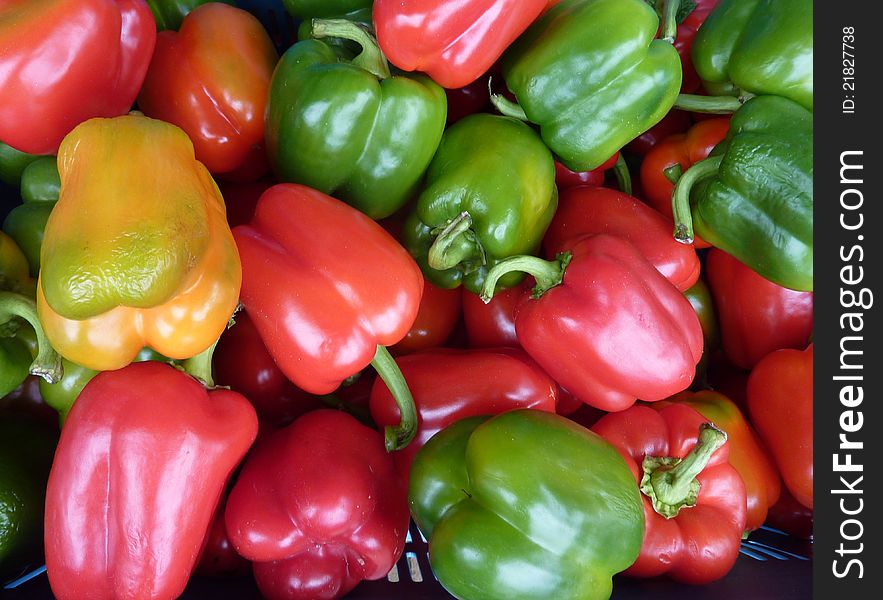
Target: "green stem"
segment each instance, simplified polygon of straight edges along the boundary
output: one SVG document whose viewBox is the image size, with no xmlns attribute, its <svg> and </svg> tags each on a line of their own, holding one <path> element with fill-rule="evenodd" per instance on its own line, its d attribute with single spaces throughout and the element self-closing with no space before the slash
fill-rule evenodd
<svg viewBox="0 0 883 600">
<path fill-rule="evenodd" d="M 530 122 L 522 107 L 516 102 L 510 100 L 503 95 L 494 93 L 492 87 L 492 78 L 488 77 L 488 91 L 491 102 L 498 111 L 503 115 L 511 117 L 524 122 Z"/>
<path fill-rule="evenodd" d="M 384 432 L 386 450 L 390 452 L 402 449 L 408 445 L 416 434 L 417 424 L 417 415 L 413 397 L 401 371 L 387 349 L 383 345 L 378 345 L 371 364 L 374 368 L 391 393 L 399 409 L 401 419 L 398 426 L 387 426 Z"/>
<path fill-rule="evenodd" d="M 668 519 L 676 516 L 681 508 L 695 506 L 698 497 L 699 485 L 697 477 L 705 468 L 715 452 L 727 442 L 727 433 L 710 423 L 703 423 L 700 427 L 697 441 L 693 449 L 682 459 L 667 457 L 645 457 L 643 464 L 644 475 L 641 482 L 641 491 L 650 498 L 656 512 Z"/>
<path fill-rule="evenodd" d="M 532 291 L 532 298 L 537 299 L 550 289 L 562 283 L 566 268 L 572 257 L 572 252 L 562 252 L 557 255 L 555 260 L 550 261 L 527 255 L 519 255 L 502 260 L 489 270 L 481 290 L 480 297 L 484 303 L 489 303 L 493 297 L 498 279 L 514 271 L 529 273 L 535 280 L 536 284 Z"/>
<path fill-rule="evenodd" d="M 473 264 L 477 268 L 486 263 L 486 256 L 472 229 L 472 218 L 468 212 L 463 211 L 439 232 L 429 249 L 427 258 L 429 266 L 437 270 L 445 270 L 467 262 Z"/>
<path fill-rule="evenodd" d="M 632 195 L 633 190 L 631 176 L 627 163 L 621 153 L 613 168 L 613 171 L 617 181 L 619 189 L 625 194 Z"/>
<path fill-rule="evenodd" d="M 198 354 L 181 362 L 181 369 L 196 379 L 206 387 L 211 388 L 215 387 L 213 376 L 212 363 L 213 353 L 220 339 L 220 336 L 207 348 Z"/>
<path fill-rule="evenodd" d="M 316 38 L 334 37 L 352 41 L 360 45 L 363 51 L 350 62 L 370 72 L 380 79 L 385 79 L 391 76 L 388 62 L 379 47 L 375 38 L 363 26 L 345 19 L 313 19 L 311 23 L 311 37 Z"/>
<path fill-rule="evenodd" d="M 693 112 L 713 114 L 730 114 L 736 112 L 747 100 L 746 96 L 735 97 L 731 96 L 707 96 L 688 94 L 678 94 L 673 108 Z"/>
<path fill-rule="evenodd" d="M 693 225 L 690 204 L 690 191 L 694 184 L 700 180 L 712 176 L 718 172 L 722 161 L 722 156 L 712 156 L 696 163 L 692 166 L 680 177 L 675 186 L 672 197 L 672 203 L 673 215 L 675 223 L 674 236 L 677 241 L 686 244 L 692 244 L 694 239 Z"/>
<path fill-rule="evenodd" d="M 677 16 L 680 5 L 680 0 L 665 0 L 661 20 L 661 27 L 662 39 L 672 44 L 675 42 L 677 34 Z"/>
<path fill-rule="evenodd" d="M 675 164 L 670 166 L 663 170 L 663 173 L 667 180 L 676 185 L 680 179 L 683 174 L 683 168 L 679 162 Z"/>
<path fill-rule="evenodd" d="M 36 302 L 22 295 L 12 292 L 0 291 L 0 323 L 5 323 L 15 317 L 20 317 L 29 323 L 33 328 L 36 335 L 38 347 L 37 354 L 29 369 L 30 374 L 43 378 L 47 383 L 53 384 L 58 382 L 64 374 L 60 355 L 52 347 L 42 328 L 37 313 Z"/>
</svg>

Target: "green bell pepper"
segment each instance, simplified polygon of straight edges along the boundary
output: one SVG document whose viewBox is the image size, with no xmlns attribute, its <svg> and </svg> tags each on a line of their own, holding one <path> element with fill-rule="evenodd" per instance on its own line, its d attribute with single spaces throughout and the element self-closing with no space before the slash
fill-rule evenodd
<svg viewBox="0 0 883 600">
<path fill-rule="evenodd" d="M 40 262 L 40 253 L 45 227 L 55 203 L 48 202 L 25 202 L 13 208 L 8 214 L 2 224 L 2 230 L 12 238 L 21 249 L 27 259 L 31 277 L 35 277 L 39 274 Z"/>
<path fill-rule="evenodd" d="M 59 197 L 61 185 L 56 156 L 41 156 L 26 166 L 21 175 L 20 188 L 22 200 L 26 202 L 43 202 L 56 203 Z"/>
<path fill-rule="evenodd" d="M 370 10 L 374 0 L 283 0 L 284 7 L 292 16 L 297 17 L 306 21 L 318 17 L 324 18 L 335 17 L 342 17 L 358 11 L 369 11 L 369 23 L 370 21 Z"/>
<path fill-rule="evenodd" d="M 644 512 L 636 480 L 618 451 L 594 433 L 559 415 L 526 409 L 509 412 L 492 418 L 478 417 L 461 420 L 432 437 L 416 456 L 410 476 L 409 501 L 413 517 L 430 544 L 430 564 L 441 585 L 460 599 L 520 599 L 553 598 L 557 600 L 609 598 L 613 575 L 629 567 L 638 557 L 644 533 Z"/>
<path fill-rule="evenodd" d="M 388 65 L 372 37 L 355 23 L 345 20 L 313 21 L 313 36 L 357 40 L 363 51 L 349 61 L 343 47 L 312 39 L 296 43 L 283 55 L 273 75 L 267 109 L 266 128 L 267 153 L 279 180 L 304 184 L 345 201 L 376 220 L 391 215 L 407 201 L 417 187 L 440 141 L 445 125 L 447 105 L 445 91 L 424 75 L 391 76 Z"/>
<path fill-rule="evenodd" d="M 33 155 L 22 152 L 0 141 L 0 181 L 18 188 L 23 170 L 32 162 L 37 159 L 40 155 Z"/>
<path fill-rule="evenodd" d="M 781 286 L 802 291 L 813 291 L 813 114 L 795 102 L 779 96 L 758 96 L 749 100 L 733 115 L 727 137 L 715 147 L 707 159 L 694 164 L 678 181 L 673 194 L 673 210 L 675 218 L 675 238 L 691 244 L 694 232 L 710 243 L 733 256 L 763 277 Z"/>
<path fill-rule="evenodd" d="M 758 95 L 780 95 L 795 101 L 811 111 L 813 107 L 813 8 L 811 0 L 723 0 L 709 15 L 698 32 L 692 46 L 692 61 L 707 90 L 713 93 L 726 92 L 730 87 L 737 96 L 740 90 Z"/>
<path fill-rule="evenodd" d="M 0 291 L 10 291 L 24 294 L 30 298 L 34 298 L 36 289 L 36 281 L 30 276 L 27 258 L 11 236 L 0 230 Z"/>
<path fill-rule="evenodd" d="M 655 38 L 660 22 L 655 10 L 643 0 L 563 0 L 540 17 L 503 55 L 502 70 L 506 84 L 518 101 L 515 106 L 500 95 L 493 98 L 495 105 L 505 114 L 524 117 L 539 126 L 543 140 L 568 169 L 579 172 L 597 168 L 625 145 L 661 120 L 671 109 L 680 89 L 682 72 L 679 56 L 671 43 Z"/>
<path fill-rule="evenodd" d="M 33 359 L 30 349 L 31 345 L 19 334 L 30 328 L 22 328 L 18 315 L 6 315 L 0 308 L 0 398 L 17 388 L 27 376 Z M 34 298 L 36 281 L 30 277 L 26 258 L 10 236 L 0 231 L 0 292 L 11 292 Z"/>
<path fill-rule="evenodd" d="M 499 115 L 475 114 L 460 120 L 446 131 L 427 172 L 425 186 L 403 228 L 403 241 L 431 282 L 440 287 L 452 288 L 463 284 L 477 294 L 489 269 L 501 260 L 511 256 L 536 252 L 557 208 L 554 158 L 538 135 L 527 125 L 515 119 Z M 502 281 L 504 287 L 516 284 L 523 276 L 520 272 L 516 278 Z"/>
<path fill-rule="evenodd" d="M 177 31 L 180 27 L 185 17 L 196 8 L 201 5 L 211 2 L 218 2 L 236 6 L 234 0 L 147 0 L 147 3 L 153 14 L 156 22 L 157 31 L 168 30 L 173 30 Z"/>
<path fill-rule="evenodd" d="M 0 337 L 0 398 L 16 389 L 28 376 L 32 358 L 27 345 L 16 337 Z"/>
<path fill-rule="evenodd" d="M 29 562 L 40 558 L 42 543 L 43 513 L 46 485 L 57 442 L 57 432 L 35 421 L 13 413 L 2 413 L 0 417 L 0 577 L 5 577 Z"/>
</svg>

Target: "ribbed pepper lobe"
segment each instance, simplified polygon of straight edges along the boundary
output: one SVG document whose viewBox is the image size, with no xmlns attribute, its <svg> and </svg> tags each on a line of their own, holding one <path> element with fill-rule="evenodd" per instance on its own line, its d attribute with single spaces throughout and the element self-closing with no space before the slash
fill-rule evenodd
<svg viewBox="0 0 883 600">
<path fill-rule="evenodd" d="M 59 150 L 58 162 L 62 185 L 60 198 L 47 223 L 41 257 L 43 292 L 50 307 L 66 319 L 86 319 L 120 306 L 147 308 L 162 304 L 176 294 L 204 253 L 210 236 L 206 197 L 223 203 L 204 167 L 194 159 L 193 146 L 183 131 L 162 121 L 131 115 L 110 119 L 92 119 L 80 125 L 65 138 Z"/>
</svg>

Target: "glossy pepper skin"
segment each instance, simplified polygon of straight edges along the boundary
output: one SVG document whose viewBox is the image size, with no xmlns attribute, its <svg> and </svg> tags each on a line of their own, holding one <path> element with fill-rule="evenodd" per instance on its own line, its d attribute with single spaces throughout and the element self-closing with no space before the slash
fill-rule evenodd
<svg viewBox="0 0 883 600">
<path fill-rule="evenodd" d="M 39 315 L 50 341 L 66 359 L 95 370 L 117 369 L 128 364 L 143 347 L 149 347 L 172 359 L 184 359 L 202 352 L 218 339 L 237 305 L 241 278 L 241 265 L 226 218 L 223 199 L 206 168 L 194 158 L 193 147 L 183 130 L 167 123 L 141 116 L 130 115 L 111 119 L 93 119 L 77 127 L 63 142 L 58 159 L 62 193 L 47 222 L 41 253 L 41 266 L 37 298 Z"/>
<path fill-rule="evenodd" d="M 237 552 L 254 563 L 254 575 L 261 593 L 267 598 L 310 599 L 338 598 L 346 594 L 363 579 L 377 579 L 385 576 L 403 552 L 409 521 L 406 490 L 398 478 L 392 458 L 385 450 L 382 434 L 359 423 L 352 417 L 340 411 L 321 410 L 309 413 L 262 441 L 249 456 L 229 496 L 225 517 L 228 535 Z"/>
<path fill-rule="evenodd" d="M 703 347 L 703 334 L 698 318 L 688 300 L 657 271 L 629 241 L 607 234 L 597 234 L 571 240 L 567 251 L 554 261 L 516 257 L 498 266 L 500 274 L 510 267 L 528 271 L 539 282 L 532 293 L 523 295 L 515 314 L 516 333 L 520 344 L 559 384 L 584 402 L 602 410 L 619 411 L 629 407 L 639 398 L 646 401 L 660 400 L 687 388 L 693 380 Z M 497 273 L 491 271 L 482 292 L 483 299 L 491 298 Z"/>
<path fill-rule="evenodd" d="M 67 360 L 62 359 L 63 375 L 59 381 L 51 384 L 42 379 L 39 383 L 40 394 L 45 403 L 58 412 L 59 422 L 62 428 L 74 403 L 88 382 L 97 375 L 98 371 L 81 366 Z M 132 362 L 140 362 L 152 360 L 167 362 L 169 361 L 148 347 L 140 351 Z"/>
<path fill-rule="evenodd" d="M 557 384 L 528 356 L 520 349 L 503 348 L 474 350 L 436 349 L 398 358 L 397 362 L 413 394 L 418 416 L 418 429 L 414 441 L 403 450 L 394 454 L 397 468 L 404 481 L 408 480 L 412 462 L 419 449 L 436 433 L 454 422 L 467 417 L 499 414 L 506 411 L 524 408 L 555 412 L 558 394 Z M 397 423 L 400 417 L 395 401 L 382 380 L 376 379 L 371 391 L 370 406 L 373 419 L 380 426 Z"/>
<path fill-rule="evenodd" d="M 156 29 L 153 16 L 144 0 L 52 0 L 41 2 L 26 0 L 5 1 L 0 17 L 0 45 L 4 50 L 0 57 L 0 139 L 17 150 L 32 154 L 54 154 L 65 135 L 80 123 L 93 117 L 113 117 L 129 112 L 143 80 L 155 45 Z"/>
<path fill-rule="evenodd" d="M 673 404 L 688 406 L 725 431 L 727 435 L 729 451 L 728 463 L 734 467 L 745 484 L 746 498 L 746 519 L 745 530 L 750 531 L 755 530 L 765 523 L 769 509 L 778 501 L 781 490 L 781 481 L 778 470 L 768 450 L 746 417 L 735 403 L 724 395 L 710 390 L 704 390 L 697 392 L 683 392 L 663 401 L 652 404 L 652 408 L 659 410 Z"/>
<path fill-rule="evenodd" d="M 402 339 L 389 350 L 394 355 L 407 354 L 442 346 L 451 335 L 461 315 L 462 296 L 460 290 L 441 288 L 424 279 L 423 292 L 415 321 Z"/>
<path fill-rule="evenodd" d="M 196 157 L 213 174 L 231 172 L 241 167 L 249 160 L 263 160 L 265 172 L 269 167 L 264 150 L 264 117 L 272 74 L 278 58 L 270 37 L 258 19 L 244 10 L 218 3 L 211 3 L 195 9 L 185 17 L 179 31 L 166 31 L 158 34 L 155 51 L 138 98 L 139 107 L 147 116 L 163 120 L 181 127 L 193 141 Z"/>
<path fill-rule="evenodd" d="M 81 392 L 62 431 L 47 488 L 45 535 L 47 571 L 53 592 L 60 599 L 94 597 L 176 598 L 182 593 L 197 562 L 217 504 L 231 474 L 257 435 L 257 418 L 249 402 L 237 393 L 221 389 L 209 392 L 192 377 L 164 363 L 144 362 L 98 374 Z"/>
<path fill-rule="evenodd" d="M 524 408 L 492 417 L 475 417 L 458 421 L 433 437 L 415 458 L 409 489 L 409 501 L 415 522 L 429 541 L 431 566 L 440 583 L 455 596 L 462 599 L 609 598 L 612 588 L 611 576 L 627 568 L 638 556 L 644 524 L 639 493 L 624 460 L 612 446 L 588 430 L 558 415 Z"/>
<path fill-rule="evenodd" d="M 207 3 L 222 3 L 231 5 L 235 4 L 234 0 L 146 0 L 156 22 L 157 31 L 172 30 L 178 30 L 181 26 L 186 16 L 195 9 Z"/>
<path fill-rule="evenodd" d="M 489 69 L 505 50 L 540 15 L 549 0 L 470 0 L 454 3 L 438 0 L 374 0 L 373 19 L 380 47 L 392 64 L 405 71 L 423 71 L 445 88 L 461 88 L 473 82 Z"/>
<path fill-rule="evenodd" d="M 697 72 L 708 88 L 714 91 L 722 87 L 734 87 L 758 95 L 776 95 L 791 99 L 811 111 L 813 107 L 813 13 L 811 0 L 723 0 L 707 18 L 697 33 L 693 43 L 692 58 Z"/>
<path fill-rule="evenodd" d="M 615 446 L 627 460 L 635 479 L 641 487 L 646 527 L 640 555 L 625 574 L 640 577 L 653 577 L 665 574 L 678 581 L 691 584 L 705 584 L 724 577 L 736 563 L 746 519 L 745 487 L 739 474 L 728 461 L 729 445 L 726 434 L 703 426 L 707 421 L 701 414 L 685 405 L 673 405 L 657 410 L 644 406 L 635 406 L 625 411 L 605 415 L 592 427 L 593 431 Z M 692 453 L 695 463 L 686 458 Z"/>
<path fill-rule="evenodd" d="M 678 164 L 682 173 L 695 163 L 708 157 L 716 145 L 723 141 L 729 129 L 729 118 L 713 118 L 696 123 L 684 133 L 677 133 L 663 139 L 648 152 L 641 163 L 640 176 L 645 201 L 673 222 L 672 207 L 672 194 L 674 190 L 674 184 L 666 175 L 666 170 Z M 710 244 L 698 236 L 694 236 L 693 246 L 697 248 L 709 247 Z"/>
<path fill-rule="evenodd" d="M 608 188 L 593 186 L 578 186 L 563 191 L 559 199 L 558 209 L 543 240 L 544 249 L 547 256 L 552 257 L 567 249 L 571 239 L 589 234 L 604 233 L 624 238 L 631 242 L 655 268 L 679 290 L 685 291 L 697 282 L 700 272 L 700 261 L 693 248 L 676 242 L 671 235 L 671 225 L 658 212 L 632 196 Z"/>
<path fill-rule="evenodd" d="M 709 15 L 719 2 L 719 0 L 693 0 L 694 8 L 677 24 L 676 35 L 674 46 L 681 58 L 683 77 L 681 93 L 694 93 L 701 87 L 701 82 L 692 61 L 692 47 L 697 33 Z M 688 3 L 682 2 L 681 7 Z"/>
<path fill-rule="evenodd" d="M 749 414 L 758 432 L 770 450 L 782 475 L 785 486 L 798 502 L 808 508 L 813 509 L 813 347 L 811 343 L 806 350 L 784 349 L 770 353 L 753 368 L 749 377 L 746 395 Z M 853 390 L 853 401 L 861 393 Z"/>
<path fill-rule="evenodd" d="M 19 187 L 22 203 L 12 208 L 3 220 L 3 230 L 13 238 L 25 254 L 32 276 L 36 278 L 40 267 L 40 252 L 46 223 L 54 205 L 60 195 L 60 179 L 55 156 L 39 156 L 34 158 L 21 170 Z"/>
<path fill-rule="evenodd" d="M 800 292 L 788 289 L 766 280 L 733 257 L 718 249 L 711 249 L 706 257 L 706 274 L 714 302 L 721 333 L 722 348 L 731 362 L 742 369 L 750 369 L 770 352 L 785 348 L 805 348 L 812 333 L 813 323 L 814 293 L 810 292 Z"/>
<path fill-rule="evenodd" d="M 677 238 L 687 243 L 691 242 L 693 230 L 710 244 L 731 254 L 764 277 L 782 286 L 801 291 L 813 291 L 813 130 L 812 113 L 789 99 L 772 96 L 759 96 L 747 101 L 732 117 L 727 137 L 713 150 L 708 158 L 693 165 L 680 179 L 675 189 L 673 203 Z"/>
<path fill-rule="evenodd" d="M 21 174 L 28 165 L 39 157 L 39 155 L 25 153 L 18 150 L 1 141 L 0 142 L 0 181 L 14 187 L 18 187 L 20 183 Z"/>
<path fill-rule="evenodd" d="M 304 391 L 291 383 L 276 363 L 264 344 L 254 323 L 245 310 L 236 312 L 233 325 L 223 333 L 212 356 L 214 378 L 218 385 L 227 386 L 245 396 L 254 407 L 260 419 L 275 427 L 286 425 L 304 413 L 324 406 L 319 398 Z"/>
<path fill-rule="evenodd" d="M 536 252 L 556 209 L 558 197 L 555 181 L 554 159 L 538 135 L 523 123 L 508 117 L 486 114 L 476 114 L 464 118 L 447 129 L 426 174 L 426 181 L 413 211 L 404 224 L 403 242 L 421 266 L 428 279 L 440 286 L 449 288 L 464 285 L 475 293 L 479 290 L 489 269 L 508 256 Z M 511 276 L 502 282 L 504 286 L 516 284 L 518 279 Z"/>
<path fill-rule="evenodd" d="M 470 347 L 477 348 L 510 347 L 519 347 L 515 326 L 515 310 L 522 297 L 529 292 L 531 286 L 527 280 L 517 286 L 496 291 L 492 299 L 486 304 L 479 295 L 463 288 L 463 319 Z"/>
<path fill-rule="evenodd" d="M 0 577 L 14 575 L 15 571 L 40 556 L 44 501 L 47 481 L 58 437 L 58 432 L 27 416 L 12 412 L 1 412 L 0 417 Z"/>
<path fill-rule="evenodd" d="M 672 107 L 681 85 L 681 65 L 677 52 L 669 42 L 654 39 L 660 22 L 653 8 L 642 0 L 564 0 L 546 12 L 505 52 L 502 64 L 505 81 L 529 121 L 538 124 L 544 141 L 566 167 L 576 172 L 594 169 L 630 141 L 661 120 Z"/>
<path fill-rule="evenodd" d="M 389 367 L 391 373 L 398 370 L 385 347 L 401 341 L 416 319 L 423 287 L 423 274 L 406 250 L 375 221 L 339 200 L 302 185 L 278 183 L 260 197 L 252 223 L 233 228 L 243 265 L 241 300 L 277 365 L 294 384 L 312 394 L 327 394 L 338 388 L 342 381 L 371 364 L 379 370 Z M 409 413 L 403 420 L 413 425 L 413 403 L 407 399 Z"/>
<path fill-rule="evenodd" d="M 374 40 L 354 23 L 337 20 L 313 25 L 313 36 L 340 37 L 349 36 L 362 46 L 362 53 L 349 59 L 345 50 L 315 39 L 298 42 L 284 53 L 273 75 L 266 117 L 266 134 L 267 151 L 275 173 L 281 181 L 304 184 L 341 199 L 376 219 L 387 217 L 404 205 L 416 188 L 438 145 L 445 125 L 446 101 L 444 90 L 424 75 L 404 76 L 390 75 L 385 59 L 379 53 Z"/>
</svg>

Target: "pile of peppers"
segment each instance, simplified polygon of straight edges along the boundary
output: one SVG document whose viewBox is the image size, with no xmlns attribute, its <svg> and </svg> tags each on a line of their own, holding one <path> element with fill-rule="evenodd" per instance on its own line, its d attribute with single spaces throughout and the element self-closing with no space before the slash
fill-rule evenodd
<svg viewBox="0 0 883 600">
<path fill-rule="evenodd" d="M 0 585 L 41 563 L 56 598 L 172 600 L 202 577 L 253 578 L 255 592 L 270 599 L 336 599 L 400 566 L 412 521 L 428 541 L 432 574 L 449 593 L 460 599 L 608 599 L 621 577 L 666 578 L 697 587 L 728 577 L 743 539 L 785 510 L 800 516 L 776 524 L 801 537 L 812 529 L 813 129 L 812 4 L 804 0 L 269 0 L 264 10 L 290 17 L 297 39 L 286 39 L 233 0 L 4 0 L 0 13 Z"/>
</svg>

